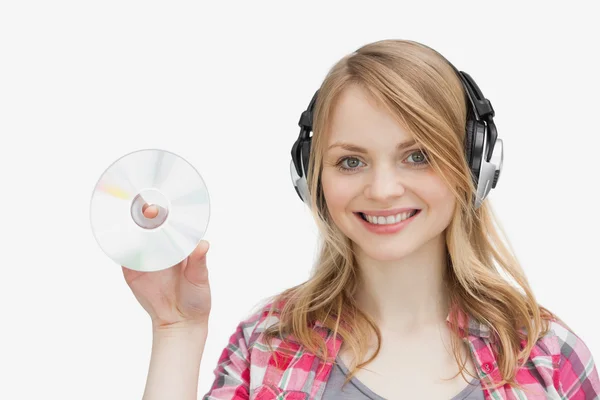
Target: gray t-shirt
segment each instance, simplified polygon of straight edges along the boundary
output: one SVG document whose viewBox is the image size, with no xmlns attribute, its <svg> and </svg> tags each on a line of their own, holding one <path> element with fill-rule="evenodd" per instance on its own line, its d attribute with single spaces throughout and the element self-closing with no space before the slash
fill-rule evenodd
<svg viewBox="0 0 600 400">
<path fill-rule="evenodd" d="M 372 391 L 354 376 L 342 390 L 342 386 L 349 373 L 348 369 L 344 364 L 338 356 L 336 364 L 333 367 L 327 382 L 322 400 L 387 400 Z M 479 379 L 473 379 L 462 391 L 449 400 L 484 400 L 484 397 Z"/>
</svg>

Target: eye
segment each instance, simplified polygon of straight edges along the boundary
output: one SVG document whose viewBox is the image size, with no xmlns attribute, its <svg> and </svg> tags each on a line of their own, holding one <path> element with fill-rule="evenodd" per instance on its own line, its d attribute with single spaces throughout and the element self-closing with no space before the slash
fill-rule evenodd
<svg viewBox="0 0 600 400">
<path fill-rule="evenodd" d="M 351 171 L 355 170 L 360 167 L 361 162 L 358 158 L 354 157 L 344 157 L 338 162 L 336 166 L 341 170 L 344 171 Z"/>
<path fill-rule="evenodd" d="M 407 159 L 413 158 L 413 161 L 409 162 L 412 164 L 420 165 L 427 164 L 428 160 L 425 152 L 421 150 L 414 151 L 416 152 L 411 153 Z M 416 158 L 412 156 L 417 155 Z"/>
</svg>

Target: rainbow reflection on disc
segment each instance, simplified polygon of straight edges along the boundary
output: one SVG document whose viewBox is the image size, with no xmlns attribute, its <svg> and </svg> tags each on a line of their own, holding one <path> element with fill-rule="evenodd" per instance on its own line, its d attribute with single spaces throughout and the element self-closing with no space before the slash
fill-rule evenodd
<svg viewBox="0 0 600 400">
<path fill-rule="evenodd" d="M 98 244 L 106 255 L 116 263 L 130 269 L 140 271 L 157 271 L 172 267 L 188 257 L 204 236 L 210 218 L 210 202 L 208 192 L 202 177 L 190 163 L 174 153 L 156 149 L 145 149 L 130 153 L 120 158 L 110 165 L 100 177 L 93 191 L 90 204 L 90 221 L 93 234 Z M 155 205 L 158 213 L 149 218 L 143 212 L 148 205 Z"/>
</svg>

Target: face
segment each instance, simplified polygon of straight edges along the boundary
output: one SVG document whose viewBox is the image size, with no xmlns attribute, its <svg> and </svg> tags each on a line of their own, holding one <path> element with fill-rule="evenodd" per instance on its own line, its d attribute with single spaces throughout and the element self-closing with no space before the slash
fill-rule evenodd
<svg viewBox="0 0 600 400">
<path fill-rule="evenodd" d="M 428 163 L 426 154 L 413 141 L 413 137 L 383 109 L 378 107 L 363 89 L 354 86 L 344 89 L 333 112 L 331 125 L 324 151 L 322 185 L 325 199 L 332 218 L 341 231 L 353 241 L 357 251 L 366 253 L 370 258 L 381 261 L 398 260 L 420 249 L 434 239 L 439 239 L 451 220 L 456 200 L 441 178 Z"/>
</svg>

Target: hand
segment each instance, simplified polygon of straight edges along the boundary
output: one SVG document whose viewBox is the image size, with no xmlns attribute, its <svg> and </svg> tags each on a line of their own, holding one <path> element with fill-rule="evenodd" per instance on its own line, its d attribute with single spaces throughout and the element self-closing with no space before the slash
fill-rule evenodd
<svg viewBox="0 0 600 400">
<path fill-rule="evenodd" d="M 122 266 L 123 272 L 126 282 L 141 305 L 150 314 L 154 331 L 166 329 L 190 328 L 198 326 L 207 328 L 211 304 L 211 298 L 206 258 L 210 243 L 202 239 L 191 255 L 178 264 L 162 271 L 144 272 L 132 270 Z"/>
</svg>

